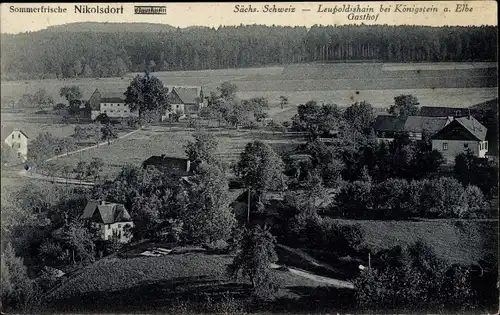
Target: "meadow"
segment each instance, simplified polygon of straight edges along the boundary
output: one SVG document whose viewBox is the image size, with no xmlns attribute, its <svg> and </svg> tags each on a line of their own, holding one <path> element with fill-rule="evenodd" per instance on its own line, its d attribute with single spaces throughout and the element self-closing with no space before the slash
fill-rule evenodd
<svg viewBox="0 0 500 315">
<path fill-rule="evenodd" d="M 95 148 L 57 159 L 51 162 L 60 166 L 65 165 L 69 165 L 73 167 L 80 161 L 91 161 L 94 157 L 103 159 L 104 164 L 102 176 L 115 176 L 120 170 L 122 166 L 128 164 L 140 166 L 144 160 L 153 155 L 160 155 L 165 154 L 166 156 L 182 158 L 186 157 L 185 152 L 185 147 L 189 141 L 193 139 L 192 135 L 195 130 L 180 130 L 162 126 L 152 126 L 125 138 L 117 140 L 110 145 L 105 144 Z M 243 151 L 246 144 L 256 139 L 260 139 L 265 142 L 269 143 L 277 152 L 281 152 L 285 150 L 292 150 L 299 144 L 303 142 L 299 139 L 292 139 L 281 134 L 264 134 L 257 131 L 231 130 L 226 130 L 222 131 L 212 131 L 219 143 L 217 156 L 227 163 L 234 163 L 239 158 L 239 154 Z"/>
<path fill-rule="evenodd" d="M 450 263 L 454 263 L 473 264 L 489 255 L 496 257 L 498 256 L 498 220 L 483 221 L 447 220 L 397 221 L 355 220 L 350 220 L 336 219 L 337 222 L 348 225 L 355 224 L 359 225 L 364 234 L 365 243 L 372 252 L 393 247 L 398 245 L 403 247 L 420 239 L 433 248 L 438 256 Z"/>
</svg>

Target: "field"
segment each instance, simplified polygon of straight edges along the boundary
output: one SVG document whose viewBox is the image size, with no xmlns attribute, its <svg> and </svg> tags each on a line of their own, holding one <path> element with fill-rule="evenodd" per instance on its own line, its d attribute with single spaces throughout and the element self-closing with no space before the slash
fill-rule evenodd
<svg viewBox="0 0 500 315">
<path fill-rule="evenodd" d="M 362 220 L 337 220 L 343 224 L 359 224 L 365 235 L 365 241 L 370 248 L 374 251 L 390 248 L 397 245 L 404 246 L 414 242 L 419 239 L 423 240 L 435 250 L 437 255 L 451 263 L 457 263 L 472 264 L 488 255 L 498 256 L 498 221 L 470 221 L 448 220 L 428 220 L 419 222 L 405 221 L 384 221 Z"/>
<path fill-rule="evenodd" d="M 232 260 L 231 256 L 199 253 L 186 253 L 159 257 L 139 257 L 123 259 L 114 258 L 101 260 L 76 272 L 67 278 L 45 298 L 47 310 L 54 309 L 58 311 L 85 312 L 100 311 L 125 312 L 172 311 L 171 307 L 181 301 L 188 301 L 191 305 L 203 300 L 207 295 L 215 299 L 226 293 L 238 300 L 244 299 L 250 295 L 250 289 L 249 282 L 243 280 L 237 281 L 230 281 L 225 273 L 225 268 Z M 277 278 L 280 288 L 276 295 L 279 299 L 282 308 L 286 305 L 292 309 L 296 307 L 292 302 L 309 295 L 311 290 L 332 290 L 321 283 L 280 270 L 273 270 L 274 274 Z"/>
<path fill-rule="evenodd" d="M 190 86 L 201 85 L 206 93 L 213 91 L 224 81 L 230 81 L 238 86 L 238 96 L 242 99 L 259 96 L 266 96 L 272 104 L 278 104 L 280 95 L 286 95 L 292 105 L 303 103 L 312 99 L 346 105 L 358 100 L 366 100 L 378 107 L 385 107 L 392 103 L 394 97 L 402 93 L 410 93 L 418 97 L 422 105 L 451 106 L 465 107 L 497 97 L 497 68 L 495 63 L 427 63 L 417 64 L 349 63 L 334 63 L 324 64 L 313 63 L 309 64 L 296 64 L 283 67 L 190 71 L 154 72 L 167 87 L 185 85 Z M 1 82 L 2 108 L 25 93 L 34 93 L 38 88 L 43 88 L 58 102 L 63 101 L 58 92 L 61 87 L 67 85 L 78 85 L 84 92 L 86 98 L 98 87 L 102 90 L 117 90 L 124 91 L 135 74 L 131 73 L 119 78 L 79 79 L 24 81 Z"/>
<path fill-rule="evenodd" d="M 129 164 L 140 166 L 142 162 L 151 156 L 164 154 L 170 157 L 185 157 L 185 146 L 192 137 L 193 131 L 172 130 L 168 127 L 154 126 L 140 131 L 128 137 L 116 141 L 110 145 L 101 145 L 100 147 L 74 154 L 67 157 L 59 158 L 53 162 L 59 165 L 68 164 L 74 166 L 81 160 L 85 161 L 89 161 L 94 157 L 101 158 L 105 164 L 104 169 L 104 175 L 116 175 L 123 165 Z M 300 142 L 300 140 L 287 138 L 281 135 L 263 134 L 256 131 L 242 131 L 230 130 L 232 131 L 213 132 L 219 143 L 219 150 L 218 154 L 221 159 L 229 163 L 236 161 L 240 153 L 244 148 L 247 143 L 255 139 L 262 139 L 279 152 L 285 149 L 290 150 L 295 148 Z"/>
</svg>

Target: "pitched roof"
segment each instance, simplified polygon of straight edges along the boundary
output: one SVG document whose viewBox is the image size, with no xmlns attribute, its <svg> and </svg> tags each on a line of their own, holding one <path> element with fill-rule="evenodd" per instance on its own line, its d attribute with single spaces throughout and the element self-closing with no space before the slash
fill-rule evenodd
<svg viewBox="0 0 500 315">
<path fill-rule="evenodd" d="M 170 157 L 163 155 L 159 156 L 152 156 L 143 162 L 143 167 L 149 166 L 149 165 L 162 168 L 163 169 L 167 169 L 171 171 L 175 171 L 181 175 L 190 175 L 191 171 L 189 165 L 188 166 L 189 159 L 186 158 Z"/>
<path fill-rule="evenodd" d="M 409 132 L 423 132 L 425 131 L 434 134 L 436 133 L 446 126 L 450 121 L 447 117 L 435 117 L 413 116 L 408 116 L 404 125 L 404 131 Z"/>
<path fill-rule="evenodd" d="M 2 125 L 1 128 L 1 138 L 3 142 L 13 131 L 18 131 L 22 134 L 27 138 L 29 138 L 27 134 L 21 130 L 11 126 L 6 126 Z"/>
<path fill-rule="evenodd" d="M 86 206 L 84 210 L 82 217 L 84 219 L 91 219 L 95 217 L 97 209 L 100 220 L 105 224 L 110 224 L 118 222 L 129 222 L 132 220 L 129 213 L 122 204 L 108 202 L 97 200 L 91 200 Z"/>
<path fill-rule="evenodd" d="M 184 104 L 199 104 L 202 100 L 198 99 L 200 98 L 200 92 L 201 88 L 197 87 L 173 87 L 171 93 L 175 92 L 179 97 Z"/>
<path fill-rule="evenodd" d="M 421 106 L 420 111 L 420 116 L 435 117 L 457 117 L 464 116 L 468 115 L 470 109 L 466 108 L 443 107 L 427 106 Z"/>
<path fill-rule="evenodd" d="M 484 126 L 477 120 L 472 116 L 464 116 L 466 117 L 461 117 L 454 119 L 458 122 L 464 127 L 475 137 L 480 141 L 484 141 L 486 137 L 487 130 L 488 129 Z"/>
<path fill-rule="evenodd" d="M 387 132 L 387 131 L 391 132 L 402 131 L 405 123 L 405 121 L 396 116 L 390 115 L 378 115 L 375 120 L 373 127 L 375 131 L 382 131 Z"/>
<path fill-rule="evenodd" d="M 100 91 L 101 97 L 101 103 L 123 103 L 125 100 L 125 96 L 123 90 L 122 92 L 112 91 Z"/>
<path fill-rule="evenodd" d="M 463 117 L 455 118 L 455 119 L 432 137 L 432 139 L 451 140 L 465 140 L 480 141 L 484 141 L 486 138 L 487 129 L 478 121 L 474 117 L 470 116 Z"/>
</svg>

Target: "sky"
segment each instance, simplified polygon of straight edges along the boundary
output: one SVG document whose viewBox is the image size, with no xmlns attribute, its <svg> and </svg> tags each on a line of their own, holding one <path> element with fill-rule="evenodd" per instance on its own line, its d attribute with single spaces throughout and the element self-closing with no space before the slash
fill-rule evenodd
<svg viewBox="0 0 500 315">
<path fill-rule="evenodd" d="M 168 24 L 177 27 L 185 27 L 193 25 L 215 27 L 222 25 L 254 24 L 296 26 L 311 26 L 315 24 L 329 25 L 360 24 L 375 25 L 379 24 L 400 25 L 404 24 L 436 26 L 449 25 L 497 25 L 497 1 L 416 1 L 402 2 L 387 1 L 385 2 L 291 2 L 285 3 L 261 2 L 203 3 L 88 3 L 89 8 L 98 7 L 124 7 L 123 14 L 89 14 L 75 12 L 75 5 L 85 5 L 85 3 L 31 3 L 2 3 L 0 7 L 0 32 L 12 34 L 40 30 L 51 26 L 77 22 L 144 22 Z M 372 20 L 353 20 L 354 17 L 363 17 L 364 13 L 350 14 L 343 12 L 322 11 L 328 8 L 344 8 L 344 6 L 370 8 L 374 11 L 369 14 Z M 134 5 L 159 5 L 166 6 L 167 11 L 166 15 L 134 15 Z M 12 12 L 24 8 L 38 8 L 42 6 L 56 8 L 66 8 L 67 13 L 26 13 Z M 295 12 L 278 13 L 264 12 L 266 4 L 270 7 L 294 8 Z M 417 13 L 413 12 L 395 12 L 397 5 L 400 11 L 404 8 L 419 9 L 436 8 L 438 12 Z M 259 10 L 259 12 L 235 12 L 237 4 L 241 8 L 250 8 Z M 379 12 L 382 5 L 384 12 Z M 450 12 L 445 12 L 446 7 Z M 466 11 L 464 5 L 468 6 Z"/>
</svg>

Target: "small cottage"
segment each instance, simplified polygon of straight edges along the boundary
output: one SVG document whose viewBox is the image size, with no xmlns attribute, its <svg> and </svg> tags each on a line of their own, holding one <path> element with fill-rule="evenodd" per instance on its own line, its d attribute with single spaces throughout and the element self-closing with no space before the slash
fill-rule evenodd
<svg viewBox="0 0 500 315">
<path fill-rule="evenodd" d="M 85 208 L 82 217 L 82 219 L 90 221 L 91 226 L 98 229 L 100 237 L 104 240 L 110 240 L 114 237 L 117 237 L 117 240 L 122 243 L 127 243 L 131 241 L 132 237 L 131 229 L 135 226 L 129 214 L 124 205 L 116 203 L 107 202 L 103 200 L 91 200 Z"/>
</svg>

